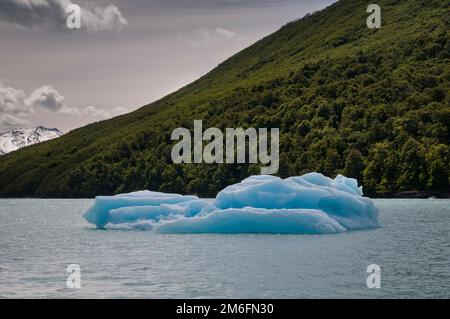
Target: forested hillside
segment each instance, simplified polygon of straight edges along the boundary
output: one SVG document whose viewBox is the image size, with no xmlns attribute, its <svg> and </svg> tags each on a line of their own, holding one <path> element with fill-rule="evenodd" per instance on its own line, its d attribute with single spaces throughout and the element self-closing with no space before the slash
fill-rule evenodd
<svg viewBox="0 0 450 319">
<path fill-rule="evenodd" d="M 368 1 L 342 0 L 324 10 L 288 24 L 279 30 L 225 61 L 205 76 L 169 96 L 129 114 L 74 130 L 60 138 L 13 152 L 0 158 L 0 196 L 71 197 L 89 197 L 145 189 L 211 196 L 224 187 L 259 171 L 258 165 L 241 165 L 173 164 L 170 156 L 172 147 L 171 132 L 178 127 L 192 128 L 194 119 L 203 120 L 204 127 L 280 127 L 280 176 L 285 177 L 315 171 L 331 176 L 341 173 L 359 179 L 368 195 L 387 195 L 403 191 L 421 191 L 440 192 L 449 191 L 450 143 L 450 0 L 377 0 L 382 9 L 382 28 L 375 31 L 366 27 Z"/>
</svg>

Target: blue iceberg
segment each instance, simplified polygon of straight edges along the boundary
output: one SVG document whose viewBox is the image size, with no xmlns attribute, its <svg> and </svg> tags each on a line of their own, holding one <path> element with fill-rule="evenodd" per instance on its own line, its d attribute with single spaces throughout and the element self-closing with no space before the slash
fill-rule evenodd
<svg viewBox="0 0 450 319">
<path fill-rule="evenodd" d="M 304 175 L 283 179 L 273 176 L 263 175 L 250 177 L 219 192 L 215 199 L 203 199 L 193 196 L 146 191 L 142 191 L 112 196 L 97 196 L 94 205 L 84 214 L 84 218 L 98 228 L 124 228 L 152 230 L 157 233 L 262 233 L 285 234 L 328 234 L 354 230 L 373 229 L 379 227 L 378 218 L 378 210 L 371 199 L 363 196 L 362 189 L 356 180 L 339 175 L 334 180 L 318 173 L 310 173 Z"/>
</svg>

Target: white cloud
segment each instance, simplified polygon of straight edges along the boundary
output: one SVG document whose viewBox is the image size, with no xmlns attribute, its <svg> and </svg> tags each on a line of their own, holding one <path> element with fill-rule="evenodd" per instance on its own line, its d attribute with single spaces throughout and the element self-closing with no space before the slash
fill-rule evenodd
<svg viewBox="0 0 450 319">
<path fill-rule="evenodd" d="M 93 106 L 86 106 L 81 112 L 78 108 L 66 106 L 65 97 L 50 85 L 46 85 L 34 90 L 28 97 L 24 91 L 3 85 L 0 81 L 0 111 L 5 114 L 1 114 L 0 125 L 1 130 L 19 127 L 26 127 L 32 124 L 28 121 L 23 119 L 12 115 L 12 114 L 20 116 L 27 115 L 33 113 L 35 109 L 40 108 L 56 114 L 79 116 L 83 114 L 95 119 L 104 120 L 129 112 L 125 107 L 116 107 L 109 111 Z"/>
<path fill-rule="evenodd" d="M 217 34 L 222 36 L 228 39 L 232 39 L 236 37 L 236 33 L 233 32 L 222 28 L 216 28 L 215 31 Z"/>
<path fill-rule="evenodd" d="M 77 108 L 72 108 L 67 106 L 63 106 L 63 108 L 58 112 L 65 115 L 70 115 L 79 116 L 80 114 L 80 113 Z"/>
<path fill-rule="evenodd" d="M 195 39 L 191 40 L 190 43 L 192 46 L 197 47 L 204 47 L 208 46 L 212 44 L 211 33 L 211 32 L 203 28 L 195 31 L 194 30 L 195 35 Z"/>
<path fill-rule="evenodd" d="M 30 127 L 33 125 L 30 121 L 13 116 L 9 114 L 3 114 L 1 115 L 0 116 L 0 128 L 6 130 L 14 129 L 19 127 L 22 128 L 26 127 Z"/>
<path fill-rule="evenodd" d="M 0 112 L 7 112 L 15 114 L 22 115 L 33 113 L 33 109 L 26 103 L 26 95 L 24 91 L 15 89 L 11 87 L 5 86 L 0 82 Z"/>
<path fill-rule="evenodd" d="M 33 91 L 27 100 L 27 103 L 35 107 L 38 106 L 45 108 L 51 111 L 57 112 L 65 106 L 64 101 L 64 96 L 60 95 L 54 88 L 48 85 L 45 85 Z"/>
<path fill-rule="evenodd" d="M 82 22 L 88 31 L 120 31 L 129 24 L 122 14 L 119 9 L 111 4 L 104 8 L 96 7 L 90 9 L 82 8 Z"/>
<path fill-rule="evenodd" d="M 93 106 L 89 106 L 85 108 L 84 108 L 83 112 L 84 114 L 97 119 L 103 120 L 126 113 L 128 109 L 121 107 L 116 107 L 111 111 L 113 112 L 108 112 L 107 110 Z"/>
<path fill-rule="evenodd" d="M 64 96 L 60 95 L 54 88 L 49 85 L 45 85 L 35 90 L 27 97 L 24 91 L 7 86 L 0 83 L 0 110 L 1 112 L 14 114 L 19 116 L 34 113 L 34 108 L 40 107 L 52 112 L 69 115 L 79 115 L 78 109 L 69 107 L 65 104 Z"/>
<path fill-rule="evenodd" d="M 25 29 L 36 28 L 53 30 L 58 31 L 68 31 L 66 20 L 69 14 L 65 9 L 73 2 L 70 0 L 0 0 L 0 18 L 12 24 Z M 81 7 L 81 19 L 82 29 L 89 31 L 119 31 L 129 24 L 117 7 L 111 4 L 105 7 L 99 7 L 92 4 L 88 6 Z"/>
<path fill-rule="evenodd" d="M 95 106 L 89 106 L 85 108 L 84 107 L 83 113 L 93 118 L 95 118 L 103 120 L 107 119 L 112 116 L 111 115 L 109 112 L 103 109 L 94 107 Z"/>
<path fill-rule="evenodd" d="M 104 120 L 129 112 L 125 107 L 116 107 L 109 111 L 102 108 L 98 108 L 94 106 L 87 106 L 82 111 L 74 107 L 70 107 L 66 105 L 64 96 L 62 95 L 50 85 L 46 85 L 34 90 L 28 97 L 23 90 L 21 90 L 6 86 L 0 82 L 0 130 L 8 130 L 20 127 L 28 127 L 32 126 L 32 122 L 16 116 L 22 116 L 34 113 L 35 109 L 40 108 L 55 114 L 69 115 L 74 116 L 86 115 L 94 119 L 100 120 Z"/>
<path fill-rule="evenodd" d="M 212 45 L 220 41 L 226 40 L 230 40 L 235 39 L 237 35 L 233 32 L 223 28 L 217 28 L 210 30 L 205 28 L 201 28 L 201 29 L 194 31 L 195 38 L 190 41 L 190 44 L 195 47 L 207 47 Z"/>
<path fill-rule="evenodd" d="M 68 115 L 79 115 L 79 111 L 75 108 L 71 108 L 66 105 L 64 100 L 64 96 L 60 95 L 54 88 L 49 85 L 45 85 L 33 91 L 30 96 L 26 100 L 27 104 L 32 107 L 41 107 L 50 111 Z"/>
<path fill-rule="evenodd" d="M 116 116 L 118 116 L 126 113 L 129 112 L 126 108 L 122 107 L 115 107 L 113 110 L 113 114 Z"/>
</svg>

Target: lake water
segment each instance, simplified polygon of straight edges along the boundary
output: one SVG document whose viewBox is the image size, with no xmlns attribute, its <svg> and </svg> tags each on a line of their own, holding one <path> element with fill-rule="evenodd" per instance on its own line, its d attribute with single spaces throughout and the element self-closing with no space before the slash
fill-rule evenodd
<svg viewBox="0 0 450 319">
<path fill-rule="evenodd" d="M 381 229 L 329 235 L 158 235 L 148 231 L 124 230 L 96 230 L 81 217 L 94 200 L 1 199 L 0 204 L 0 297 L 7 298 L 316 298 L 324 297 L 335 298 L 349 297 L 354 298 L 450 298 L 450 200 L 375 200 L 380 212 Z M 381 289 L 368 289 L 366 283 L 366 267 L 372 263 L 381 266 Z M 68 289 L 66 285 L 68 264 L 78 264 L 81 268 L 81 289 Z"/>
</svg>

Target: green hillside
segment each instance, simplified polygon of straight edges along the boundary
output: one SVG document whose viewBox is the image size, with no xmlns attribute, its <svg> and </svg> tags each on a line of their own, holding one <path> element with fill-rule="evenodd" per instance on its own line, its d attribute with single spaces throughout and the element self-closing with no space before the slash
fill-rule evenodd
<svg viewBox="0 0 450 319">
<path fill-rule="evenodd" d="M 209 196 L 226 186 L 260 171 L 257 165 L 234 165 L 172 164 L 170 155 L 173 144 L 170 138 L 172 130 L 180 126 L 192 128 L 194 119 L 202 119 L 205 127 L 280 127 L 280 176 L 284 177 L 316 170 L 332 177 L 338 173 L 357 178 L 363 183 L 366 194 L 383 195 L 412 190 L 438 192 L 449 191 L 450 153 L 449 143 L 450 139 L 450 0 L 378 0 L 383 16 L 382 29 L 370 30 L 366 25 L 366 7 L 371 2 L 356 0 L 342 0 L 324 10 L 291 23 L 227 60 L 199 80 L 164 98 L 129 114 L 74 130 L 61 138 L 19 150 L 0 158 L 0 197 L 89 197 L 143 189 L 187 193 Z"/>
</svg>

